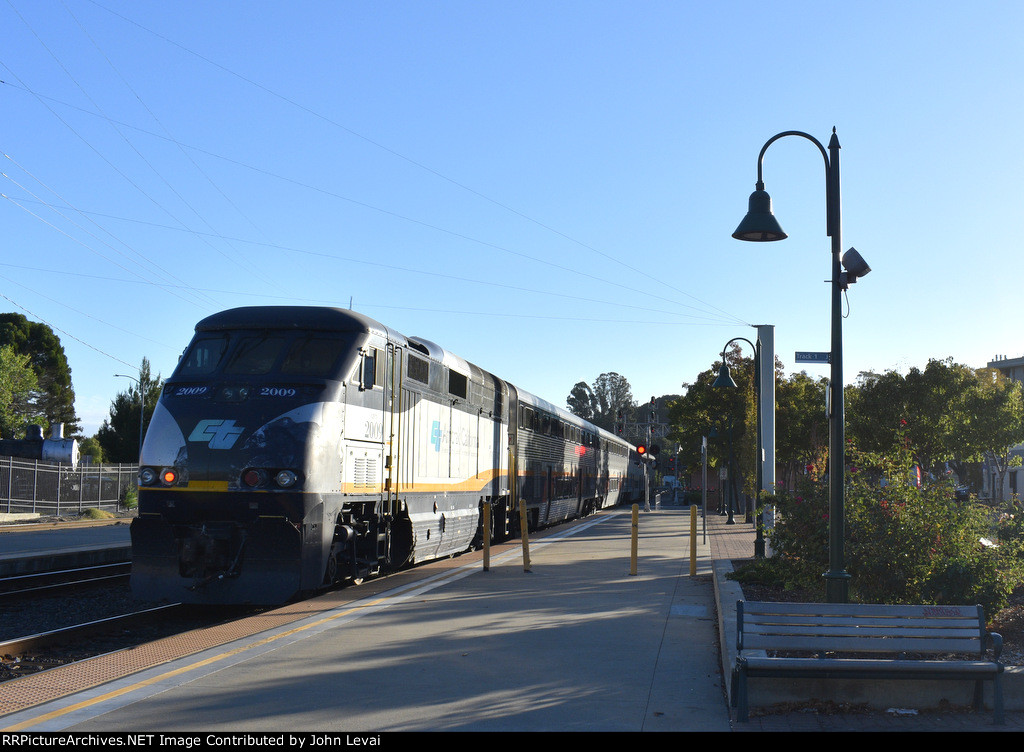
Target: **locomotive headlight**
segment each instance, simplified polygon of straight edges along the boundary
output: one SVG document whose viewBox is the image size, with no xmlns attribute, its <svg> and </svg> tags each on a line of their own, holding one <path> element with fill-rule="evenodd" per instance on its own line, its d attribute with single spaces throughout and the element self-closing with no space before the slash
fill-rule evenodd
<svg viewBox="0 0 1024 752">
<path fill-rule="evenodd" d="M 290 470 L 280 470 L 275 477 L 275 483 L 281 488 L 290 488 L 295 485 L 297 478 L 297 474 Z"/>
<path fill-rule="evenodd" d="M 157 473 L 153 468 L 147 467 L 142 467 L 139 473 L 139 483 L 146 486 L 151 485 L 157 480 Z"/>
</svg>

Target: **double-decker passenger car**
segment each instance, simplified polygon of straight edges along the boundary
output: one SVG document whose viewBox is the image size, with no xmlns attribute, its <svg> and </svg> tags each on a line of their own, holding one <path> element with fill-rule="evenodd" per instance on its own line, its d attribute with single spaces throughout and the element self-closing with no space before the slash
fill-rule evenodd
<svg viewBox="0 0 1024 752">
<path fill-rule="evenodd" d="M 363 315 L 342 309 L 310 307 L 246 307 L 220 312 L 197 323 L 194 337 L 165 386 L 145 436 L 140 461 L 138 517 L 132 522 L 132 589 L 140 599 L 215 604 L 276 604 L 338 582 L 462 552 L 483 541 L 483 506 L 490 506 L 492 540 L 516 534 L 521 508 L 531 529 L 590 513 L 596 509 L 643 497 L 645 479 L 633 447 L 622 439 L 522 390 L 426 340 L 405 336 Z"/>
</svg>

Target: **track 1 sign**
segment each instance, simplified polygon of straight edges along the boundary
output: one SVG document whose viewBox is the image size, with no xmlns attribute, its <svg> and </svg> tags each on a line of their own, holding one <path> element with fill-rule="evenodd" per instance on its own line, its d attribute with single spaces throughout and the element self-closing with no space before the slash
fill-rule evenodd
<svg viewBox="0 0 1024 752">
<path fill-rule="evenodd" d="M 830 352 L 798 352 L 795 353 L 795 361 L 798 363 L 830 363 Z"/>
</svg>

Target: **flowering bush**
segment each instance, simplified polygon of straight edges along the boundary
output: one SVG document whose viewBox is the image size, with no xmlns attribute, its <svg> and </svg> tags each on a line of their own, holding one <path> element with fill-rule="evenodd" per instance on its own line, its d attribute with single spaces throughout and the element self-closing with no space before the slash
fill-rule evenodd
<svg viewBox="0 0 1024 752">
<path fill-rule="evenodd" d="M 893 603 L 982 604 L 990 615 L 1004 606 L 1010 593 L 1021 581 L 1020 551 L 1024 548 L 1024 513 L 1000 525 L 976 502 L 957 502 L 954 485 L 946 480 L 919 479 L 906 443 L 885 456 L 863 454 L 850 447 L 852 462 L 847 473 L 844 550 L 846 571 L 850 576 L 850 599 L 862 602 Z M 774 528 L 766 532 L 773 556 L 756 568 L 758 580 L 824 593 L 823 575 L 829 568 L 828 479 L 823 482 L 805 481 L 793 492 L 782 492 L 772 498 L 778 512 Z"/>
</svg>

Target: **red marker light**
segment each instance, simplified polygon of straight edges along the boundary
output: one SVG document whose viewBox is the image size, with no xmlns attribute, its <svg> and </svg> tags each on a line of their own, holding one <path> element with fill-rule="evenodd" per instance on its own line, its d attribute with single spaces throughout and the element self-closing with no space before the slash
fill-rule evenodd
<svg viewBox="0 0 1024 752">
<path fill-rule="evenodd" d="M 248 486 L 254 488 L 263 485 L 266 479 L 265 473 L 263 471 L 256 469 L 248 469 L 243 475 L 243 482 Z"/>
</svg>

